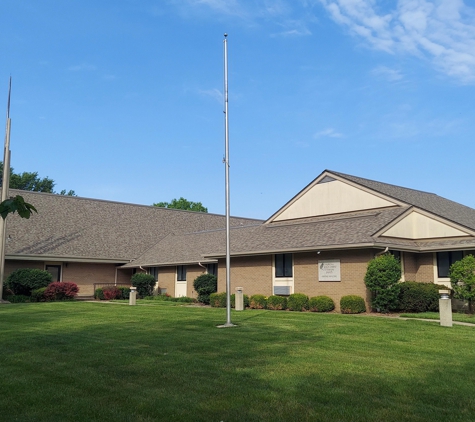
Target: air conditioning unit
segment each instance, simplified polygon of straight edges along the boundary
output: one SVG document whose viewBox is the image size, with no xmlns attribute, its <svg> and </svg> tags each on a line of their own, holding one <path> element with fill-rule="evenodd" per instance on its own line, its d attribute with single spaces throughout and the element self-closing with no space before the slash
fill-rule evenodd
<svg viewBox="0 0 475 422">
<path fill-rule="evenodd" d="M 290 295 L 291 293 L 291 286 L 274 286 L 274 295 Z"/>
</svg>

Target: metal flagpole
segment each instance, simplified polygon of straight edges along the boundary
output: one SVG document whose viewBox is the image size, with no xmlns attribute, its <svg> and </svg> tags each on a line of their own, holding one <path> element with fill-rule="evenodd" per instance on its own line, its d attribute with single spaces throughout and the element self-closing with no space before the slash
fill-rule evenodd
<svg viewBox="0 0 475 422">
<path fill-rule="evenodd" d="M 10 76 L 6 121 L 6 130 L 4 152 L 3 168 L 2 189 L 1 200 L 2 202 L 8 198 L 9 194 L 10 163 L 10 130 L 11 126 L 10 113 L 11 83 L 11 78 Z M 6 219 L 0 218 L 0 291 L 0 303 L 9 303 L 3 300 L 3 284 L 5 268 L 5 257 L 6 235 Z"/>
<path fill-rule="evenodd" d="M 230 205 L 229 182 L 229 131 L 228 108 L 228 64 L 227 41 L 227 35 L 225 32 L 224 37 L 224 103 L 225 125 L 225 157 L 224 161 L 225 165 L 226 207 L 226 309 L 227 319 L 225 324 L 218 327 L 231 327 L 235 326 L 231 321 L 231 302 L 230 298 L 231 294 L 230 291 L 231 287 L 230 278 Z"/>
</svg>

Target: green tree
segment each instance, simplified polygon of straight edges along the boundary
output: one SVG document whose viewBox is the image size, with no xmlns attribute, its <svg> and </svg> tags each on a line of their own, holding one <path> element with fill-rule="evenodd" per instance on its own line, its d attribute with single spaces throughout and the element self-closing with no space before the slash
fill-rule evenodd
<svg viewBox="0 0 475 422">
<path fill-rule="evenodd" d="M 193 287 L 198 294 L 198 301 L 205 304 L 210 304 L 210 294 L 217 292 L 217 276 L 210 274 L 202 274 L 195 279 L 193 283 Z"/>
<path fill-rule="evenodd" d="M 178 199 L 173 199 L 169 202 L 162 202 L 154 203 L 153 206 L 167 208 L 185 210 L 208 213 L 208 209 L 203 206 L 201 202 L 195 202 L 189 201 L 182 197 Z"/>
<path fill-rule="evenodd" d="M 464 258 L 452 264 L 449 270 L 449 275 L 454 293 L 454 298 L 468 301 L 469 307 L 469 313 L 474 314 L 475 290 L 475 257 L 472 255 L 466 255 Z"/>
<path fill-rule="evenodd" d="M 35 207 L 31 204 L 26 202 L 22 196 L 16 195 L 15 197 L 11 197 L 0 203 L 0 215 L 4 220 L 8 214 L 17 212 L 21 218 L 29 219 L 32 213 L 37 211 Z"/>
<path fill-rule="evenodd" d="M 13 167 L 10 170 L 10 179 L 9 188 L 14 189 L 38 192 L 53 193 L 62 195 L 77 196 L 73 190 L 68 190 L 70 191 L 63 190 L 59 193 L 54 191 L 55 182 L 48 177 L 42 178 L 38 177 L 38 172 L 31 172 L 15 173 Z M 3 179 L 3 162 L 0 161 L 0 186 Z"/>
<path fill-rule="evenodd" d="M 397 308 L 400 287 L 398 283 L 401 277 L 401 266 L 400 261 L 391 254 L 383 254 L 372 259 L 368 264 L 364 280 L 367 287 L 373 294 L 371 305 L 375 309 L 377 309 L 381 312 L 386 313 Z"/>
</svg>

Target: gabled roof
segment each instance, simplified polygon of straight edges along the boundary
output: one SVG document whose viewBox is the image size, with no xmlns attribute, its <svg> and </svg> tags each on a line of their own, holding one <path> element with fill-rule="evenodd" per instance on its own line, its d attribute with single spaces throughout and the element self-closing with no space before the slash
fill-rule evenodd
<svg viewBox="0 0 475 422">
<path fill-rule="evenodd" d="M 6 252 L 7 258 L 53 259 L 84 260 L 90 261 L 126 263 L 141 255 L 163 238 L 172 233 L 181 233 L 216 229 L 225 227 L 225 216 L 215 214 L 185 211 L 108 201 L 43 193 L 10 190 L 11 195 L 20 194 L 38 210 L 38 214 L 33 214 L 29 220 L 19 218 L 16 214 L 8 217 L 6 234 L 7 238 Z M 251 219 L 232 217 L 230 221 L 231 226 L 239 226 L 262 221 Z"/>
<path fill-rule="evenodd" d="M 475 211 L 474 209 L 431 193 L 398 186 L 349 175 L 337 172 L 329 171 L 329 172 L 351 181 L 360 185 L 376 191 L 400 201 L 427 211 L 456 223 L 463 225 L 471 229 L 475 230 Z"/>
<path fill-rule="evenodd" d="M 370 180 L 326 170 L 293 198 L 263 224 L 242 226 L 232 230 L 230 238 L 232 256 L 332 249 L 365 248 L 388 248 L 411 251 L 457 249 L 475 247 L 475 210 L 433 194 Z M 202 262 L 224 256 L 225 234 L 224 229 L 191 233 L 171 235 L 160 241 L 137 260 L 127 265 L 128 267 L 169 265 Z M 418 229 L 413 237 L 393 237 L 383 234 L 401 232 L 401 227 L 394 228 L 396 223 L 417 224 L 421 221 L 429 227 L 436 227 L 447 233 L 445 238 L 430 239 L 418 238 L 428 230 Z M 324 204 L 315 206 L 310 202 L 321 198 L 330 199 L 333 180 L 340 196 L 350 193 L 363 208 L 358 210 L 354 203 L 338 205 L 332 209 L 340 208 L 344 211 L 331 214 L 332 208 Z M 306 202 L 293 214 L 286 211 L 308 194 Z M 304 217 L 285 219 L 285 215 L 297 216 L 302 209 Z M 320 215 L 310 215 L 316 209 Z M 314 186 L 325 184 L 313 190 Z"/>
</svg>

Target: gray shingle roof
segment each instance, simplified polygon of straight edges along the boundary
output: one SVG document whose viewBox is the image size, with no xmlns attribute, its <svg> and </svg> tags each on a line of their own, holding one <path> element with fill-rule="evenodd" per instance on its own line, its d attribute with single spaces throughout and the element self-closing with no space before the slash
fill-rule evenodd
<svg viewBox="0 0 475 422">
<path fill-rule="evenodd" d="M 9 216 L 7 222 L 7 234 L 8 240 L 6 250 L 7 256 L 26 255 L 83 259 L 108 260 L 127 262 L 141 255 L 168 234 L 210 230 L 225 227 L 225 216 L 221 215 L 176 210 L 108 201 L 41 193 L 10 190 L 11 195 L 20 194 L 37 208 L 39 214 L 35 214 L 28 220 L 22 219 L 15 215 Z M 259 222 L 259 220 L 232 217 L 229 224 L 236 226 Z"/>
</svg>

